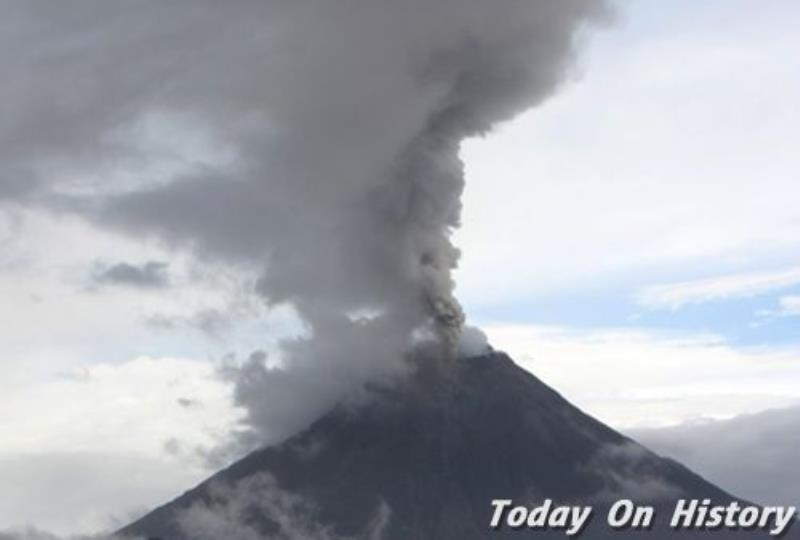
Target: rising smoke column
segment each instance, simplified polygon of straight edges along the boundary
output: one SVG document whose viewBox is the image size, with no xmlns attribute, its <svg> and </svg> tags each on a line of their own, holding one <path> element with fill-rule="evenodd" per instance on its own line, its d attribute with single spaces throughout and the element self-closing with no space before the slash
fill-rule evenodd
<svg viewBox="0 0 800 540">
<path fill-rule="evenodd" d="M 566 77 L 581 30 L 605 14 L 601 0 L 269 0 L 141 2 L 10 0 L 0 27 L 0 63 L 9 82 L 0 89 L 0 202 L 33 204 L 82 215 L 98 224 L 133 236 L 152 237 L 195 255 L 260 269 L 256 292 L 271 304 L 292 306 L 307 329 L 305 337 L 287 341 L 283 348 L 285 370 L 266 369 L 260 353 L 234 374 L 238 399 L 257 438 L 280 438 L 301 427 L 357 384 L 378 375 L 403 369 L 401 359 L 420 335 L 439 342 L 439 358 L 453 360 L 464 320 L 451 274 L 459 259 L 450 234 L 458 225 L 464 176 L 458 153 L 462 139 L 487 132 L 493 125 L 545 100 Z M 200 134 L 220 150 L 218 158 L 193 154 L 167 166 L 159 149 Z"/>
</svg>

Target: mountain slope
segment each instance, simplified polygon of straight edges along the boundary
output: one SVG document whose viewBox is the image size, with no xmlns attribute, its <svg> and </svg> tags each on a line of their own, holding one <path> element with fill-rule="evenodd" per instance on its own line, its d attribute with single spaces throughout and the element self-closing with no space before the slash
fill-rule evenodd
<svg viewBox="0 0 800 540">
<path fill-rule="evenodd" d="M 670 531 L 666 526 L 677 498 L 708 498 L 723 504 L 734 498 L 672 460 L 661 458 L 575 408 L 552 389 L 499 353 L 461 360 L 450 370 L 424 365 L 406 382 L 395 388 L 376 390 L 376 398 L 367 406 L 332 411 L 305 431 L 278 446 L 256 451 L 172 502 L 157 509 L 120 532 L 174 540 L 193 538 L 177 522 L 192 507 L 215 505 L 215 485 L 233 486 L 257 474 L 268 473 L 282 491 L 309 503 L 305 510 L 331 534 L 351 538 L 377 538 L 376 519 L 380 522 L 380 539 L 459 540 L 531 536 L 530 529 L 490 531 L 491 499 L 510 499 L 531 506 L 548 498 L 565 503 L 594 505 L 596 514 L 589 526 L 588 538 L 627 536 L 610 530 L 605 521 L 604 508 L 621 497 L 657 506 L 656 527 L 644 537 L 652 539 L 690 536 Z M 256 509 L 241 513 L 251 528 L 268 535 L 280 529 L 279 519 Z M 563 531 L 535 535 L 541 538 L 565 538 Z M 769 535 L 743 532 L 735 536 L 765 538 Z"/>
</svg>

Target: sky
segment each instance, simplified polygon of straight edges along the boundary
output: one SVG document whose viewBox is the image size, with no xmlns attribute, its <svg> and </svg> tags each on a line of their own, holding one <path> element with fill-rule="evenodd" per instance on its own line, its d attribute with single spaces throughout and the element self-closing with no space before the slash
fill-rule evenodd
<svg viewBox="0 0 800 540">
<path fill-rule="evenodd" d="M 796 402 L 800 335 L 797 300 L 800 284 L 800 215 L 796 124 L 800 110 L 800 62 L 788 53 L 797 43 L 790 26 L 797 21 L 798 9 L 789 2 L 769 2 L 757 8 L 745 2 L 680 3 L 668 8 L 647 2 L 627 4 L 619 26 L 592 39 L 575 80 L 545 105 L 500 128 L 492 137 L 468 142 L 463 149 L 469 174 L 460 242 L 465 248 L 457 287 L 472 319 L 488 329 L 493 342 L 540 365 L 536 370 L 572 398 L 615 425 L 670 424 L 699 417 L 722 418 L 744 412 Z M 588 388 L 595 377 L 575 377 L 576 370 L 585 374 L 622 373 L 627 389 L 615 388 L 600 396 Z M 647 405 L 632 413 L 616 398 L 635 395 Z"/>
<path fill-rule="evenodd" d="M 790 0 L 685 2 L 620 2 L 617 22 L 587 38 L 576 69 L 553 97 L 483 137 L 467 140 L 461 148 L 467 179 L 461 226 L 454 239 L 462 254 L 455 284 L 469 322 L 484 329 L 492 343 L 588 412 L 617 428 L 641 437 L 659 451 L 683 460 L 721 485 L 769 503 L 764 486 L 781 479 L 734 468 L 738 450 L 752 452 L 770 425 L 775 469 L 789 465 L 800 419 L 800 170 L 800 67 L 799 6 Z M 206 477 L 215 458 L 213 451 L 243 413 L 231 405 L 232 387 L 218 377 L 218 366 L 243 359 L 256 349 L 275 355 L 279 338 L 302 332 L 290 309 L 269 309 L 249 294 L 256 277 L 247 267 L 199 260 L 154 238 L 136 239 L 72 215 L 25 205 L 0 208 L 0 485 L 15 485 L 18 496 L 0 499 L 0 529 L 32 524 L 61 533 L 87 532 L 121 523 Z M 139 127 L 143 147 L 159 154 L 155 177 L 201 156 L 211 164 L 231 160 L 230 149 L 156 121 Z M 699 451 L 709 443 L 695 426 L 712 426 L 728 436 L 728 453 L 715 462 Z M 59 488 L 76 478 L 86 487 L 79 493 L 64 494 Z M 782 487 L 779 496 L 800 499 L 797 489 Z M 74 189 L 97 189 L 91 180 L 75 182 Z"/>
</svg>

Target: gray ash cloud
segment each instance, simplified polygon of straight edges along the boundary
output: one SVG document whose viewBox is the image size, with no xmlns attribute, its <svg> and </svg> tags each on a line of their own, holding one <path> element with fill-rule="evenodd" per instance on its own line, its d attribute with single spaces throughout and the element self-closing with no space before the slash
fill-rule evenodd
<svg viewBox="0 0 800 540">
<path fill-rule="evenodd" d="M 399 360 L 419 339 L 438 343 L 439 355 L 454 357 L 465 317 L 454 295 L 452 271 L 460 258 L 450 234 L 459 224 L 464 175 L 459 143 L 545 100 L 568 77 L 583 29 L 606 18 L 606 4 L 600 0 L 532 2 L 525 0 L 408 0 L 196 1 L 125 3 L 85 0 L 55 4 L 41 0 L 7 1 L 0 27 L 0 64 L 9 83 L 0 87 L 0 204 L 38 206 L 81 215 L 101 227 L 139 238 L 152 238 L 204 258 L 261 268 L 256 292 L 272 305 L 291 304 L 306 328 L 305 337 L 286 342 L 283 352 L 289 375 L 252 362 L 239 372 L 237 393 L 254 432 L 264 435 L 271 428 L 260 421 L 286 411 L 277 424 L 297 427 L 322 412 L 353 385 L 401 369 Z M 201 135 L 225 156 L 216 160 L 198 152 L 176 157 L 168 153 L 179 141 Z M 296 408 L 270 401 L 286 378 L 292 396 L 304 396 Z M 129 267 L 114 271 L 128 283 L 153 280 Z"/>
</svg>

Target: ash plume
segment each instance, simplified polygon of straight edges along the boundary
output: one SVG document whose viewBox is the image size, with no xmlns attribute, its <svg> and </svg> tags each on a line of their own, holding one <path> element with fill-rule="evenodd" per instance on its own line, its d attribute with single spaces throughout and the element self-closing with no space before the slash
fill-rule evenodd
<svg viewBox="0 0 800 540">
<path fill-rule="evenodd" d="M 250 426 L 260 439 L 282 437 L 308 422 L 360 382 L 404 370 L 401 358 L 419 341 L 434 343 L 443 362 L 454 361 L 466 317 L 454 296 L 452 272 L 460 257 L 450 233 L 458 226 L 464 175 L 458 151 L 462 139 L 480 134 L 549 97 L 569 73 L 577 43 L 585 26 L 605 19 L 606 5 L 600 0 L 529 1 L 525 0 L 270 0 L 138 2 L 11 0 L 4 5 L 0 62 L 9 83 L 0 88 L 0 204 L 27 204 L 81 215 L 101 226 L 139 237 L 150 237 L 206 257 L 261 269 L 256 289 L 270 305 L 290 304 L 307 329 L 304 337 L 285 342 L 282 369 L 269 368 L 259 356 L 234 375 L 240 404 L 246 408 Z M 277 403 L 275 396 L 294 401 L 291 406 Z"/>
</svg>

